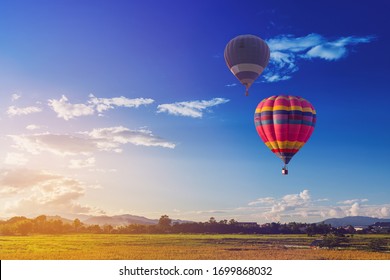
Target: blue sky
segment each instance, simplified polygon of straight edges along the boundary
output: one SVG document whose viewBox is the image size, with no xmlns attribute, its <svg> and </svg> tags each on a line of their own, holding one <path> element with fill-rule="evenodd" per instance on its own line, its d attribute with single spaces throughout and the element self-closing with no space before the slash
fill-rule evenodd
<svg viewBox="0 0 390 280">
<path fill-rule="evenodd" d="M 389 98 L 388 69 L 390 43 L 386 12 L 390 7 L 386 1 L 325 2 L 289 1 L 172 1 L 1 1 L 0 6 L 0 104 L 0 218 L 16 215 L 35 216 L 43 213 L 70 216 L 83 214 L 108 215 L 127 213 L 155 218 L 165 214 L 173 218 L 204 221 L 211 217 L 244 221 L 319 221 L 326 218 L 361 215 L 390 218 L 390 190 L 387 178 L 390 141 L 388 107 Z M 263 98 L 279 94 L 299 95 L 309 100 L 317 110 L 317 124 L 312 137 L 290 163 L 288 176 L 281 176 L 282 162 L 266 148 L 257 134 L 253 122 L 254 109 Z M 250 90 L 250 96 L 244 97 L 245 90 L 227 68 L 223 56 L 224 49 L 229 40 L 240 34 L 254 34 L 266 40 L 271 50 L 271 62 Z"/>
</svg>

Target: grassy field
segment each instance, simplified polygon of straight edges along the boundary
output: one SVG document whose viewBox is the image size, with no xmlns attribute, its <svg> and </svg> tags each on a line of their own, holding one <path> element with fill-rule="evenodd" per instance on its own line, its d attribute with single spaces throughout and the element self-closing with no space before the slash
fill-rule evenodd
<svg viewBox="0 0 390 280">
<path fill-rule="evenodd" d="M 22 236 L 0 236 L 0 260 L 14 259 L 18 260 L 25 259 L 35 260 L 39 259 L 48 260 L 72 259 L 81 260 L 85 259 L 96 260 L 100 259 L 107 260 L 122 260 L 126 259 L 139 260 L 170 260 L 174 259 L 193 260 L 202 259 L 206 260 L 217 259 L 243 259 L 248 260 L 252 259 L 285 260 L 293 259 L 302 260 L 332 260 L 375 259 L 390 260 L 390 251 L 382 252 L 371 252 L 367 250 L 367 245 L 372 238 L 383 238 L 390 244 L 390 235 L 356 235 L 351 238 L 349 249 L 313 249 L 308 245 L 317 237 L 309 237 L 305 235 L 241 235 L 181 234 L 147 235 L 149 234 L 131 235 L 99 234 L 82 234 L 78 235 L 44 235 Z"/>
</svg>

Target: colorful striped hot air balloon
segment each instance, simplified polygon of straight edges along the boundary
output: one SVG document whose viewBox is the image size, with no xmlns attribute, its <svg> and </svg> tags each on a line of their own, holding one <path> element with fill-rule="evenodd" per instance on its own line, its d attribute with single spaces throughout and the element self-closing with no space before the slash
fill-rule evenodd
<svg viewBox="0 0 390 280">
<path fill-rule="evenodd" d="M 237 78 L 246 88 L 246 95 L 248 95 L 249 88 L 260 75 L 268 64 L 270 56 L 270 51 L 268 46 L 265 41 L 258 37 L 253 35 L 241 35 L 234 38 L 226 45 L 224 53 L 225 60 L 228 67 Z"/>
<path fill-rule="evenodd" d="M 316 111 L 310 102 L 300 97 L 285 95 L 278 96 L 272 96 L 261 101 L 258 105 L 255 112 L 254 119 L 257 132 L 267 147 L 282 160 L 285 164 L 282 170 L 282 174 L 288 175 L 287 165 L 292 158 L 308 140 L 312 133 L 316 122 Z"/>
</svg>

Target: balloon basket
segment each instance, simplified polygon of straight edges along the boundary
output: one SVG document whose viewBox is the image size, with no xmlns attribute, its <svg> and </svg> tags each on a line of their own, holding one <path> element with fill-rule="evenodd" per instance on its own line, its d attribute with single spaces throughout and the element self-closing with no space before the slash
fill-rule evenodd
<svg viewBox="0 0 390 280">
<path fill-rule="evenodd" d="M 282 174 L 284 175 L 288 175 L 288 171 L 286 167 L 285 167 L 283 168 L 282 169 Z"/>
</svg>

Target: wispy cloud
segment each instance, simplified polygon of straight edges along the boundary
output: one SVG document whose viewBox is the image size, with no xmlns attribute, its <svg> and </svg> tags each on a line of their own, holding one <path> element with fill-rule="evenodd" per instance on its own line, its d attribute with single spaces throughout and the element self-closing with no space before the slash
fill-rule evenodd
<svg viewBox="0 0 390 280">
<path fill-rule="evenodd" d="M 88 102 L 90 104 L 96 109 L 96 111 L 100 113 L 107 110 L 112 109 L 115 107 L 137 108 L 142 105 L 147 105 L 151 104 L 155 101 L 154 100 L 149 98 L 139 98 L 131 99 L 121 96 L 122 97 L 106 98 L 98 98 L 91 94 L 89 96 L 90 98 Z"/>
<path fill-rule="evenodd" d="M 132 130 L 122 126 L 116 127 L 98 128 L 85 132 L 80 132 L 72 134 L 56 134 L 47 132 L 43 133 L 12 135 L 7 136 L 13 140 L 13 148 L 35 155 L 41 154 L 43 152 L 48 152 L 55 155 L 64 156 L 84 155 L 88 156 L 97 151 L 107 151 L 122 152 L 121 146 L 128 143 L 139 146 L 151 146 L 175 149 L 176 144 L 154 135 L 150 130 L 143 129 L 137 130 Z"/>
<path fill-rule="evenodd" d="M 40 112 L 42 111 L 42 109 L 38 107 L 32 106 L 20 108 L 15 106 L 10 106 L 9 108 L 8 106 L 7 112 L 6 112 L 9 117 L 19 116 L 23 115 L 27 115 Z"/>
<path fill-rule="evenodd" d="M 85 205 L 81 205 L 78 201 L 85 193 L 88 188 L 96 188 L 96 186 L 92 186 L 73 178 L 42 170 L 24 169 L 0 170 L 0 192 L 4 193 L 8 190 L 8 199 L 5 206 L 5 212 L 12 214 L 31 216 L 35 215 L 39 215 L 43 213 L 50 214 L 70 213 L 85 214 L 98 213 L 102 214 L 104 212 L 96 208 Z M 20 198 L 16 194 L 24 193 L 24 198 Z"/>
<path fill-rule="evenodd" d="M 42 171 L 38 171 L 25 168 L 18 168 L 14 169 L 0 169 L 0 187 L 9 187 L 14 188 L 16 192 L 21 192 L 26 189 L 30 189 L 33 186 L 38 185 L 45 182 L 58 179 L 62 176 L 48 172 Z"/>
<path fill-rule="evenodd" d="M 8 152 L 4 161 L 4 164 L 11 165 L 21 166 L 25 165 L 28 161 L 28 159 L 25 155 L 20 153 L 16 153 L 10 152 L 9 154 Z"/>
<path fill-rule="evenodd" d="M 216 98 L 209 100 L 203 100 L 189 101 L 158 105 L 157 110 L 158 114 L 163 112 L 167 113 L 171 115 L 179 116 L 183 116 L 195 118 L 202 118 L 204 111 L 212 107 L 229 102 L 229 99 L 221 98 Z"/>
<path fill-rule="evenodd" d="M 28 125 L 26 127 L 27 130 L 37 130 L 43 128 L 43 126 L 32 124 Z"/>
<path fill-rule="evenodd" d="M 18 100 L 18 99 L 22 96 L 16 93 L 15 93 L 11 95 L 11 100 L 14 101 Z"/>
<path fill-rule="evenodd" d="M 351 50 L 351 47 L 358 44 L 371 42 L 376 38 L 373 36 L 366 36 L 360 37 L 354 36 L 342 37 L 332 40 L 330 40 L 319 34 L 313 33 L 303 37 L 295 37 L 292 35 L 281 35 L 266 41 L 269 46 L 271 51 L 270 62 L 262 76 L 263 81 L 272 82 L 291 79 L 293 73 L 299 70 L 299 64 L 301 60 L 323 59 L 329 61 L 333 61 L 338 60 L 348 55 Z"/>
<path fill-rule="evenodd" d="M 129 143 L 139 146 L 151 146 L 168 148 L 172 149 L 175 148 L 176 144 L 163 139 L 159 137 L 154 135 L 150 130 L 145 129 L 135 130 L 131 130 L 127 128 L 122 126 L 117 126 L 119 127 L 114 127 L 94 129 L 87 134 L 100 150 L 111 150 L 118 151 L 119 146 L 121 145 Z"/>
<path fill-rule="evenodd" d="M 57 113 L 57 117 L 62 119 L 67 120 L 73 119 L 77 117 L 84 116 L 94 115 L 96 112 L 101 113 L 110 109 L 117 107 L 137 108 L 142 105 L 148 105 L 154 102 L 154 100 L 149 98 L 139 98 L 131 99 L 121 96 L 122 97 L 106 98 L 100 98 L 96 97 L 92 94 L 89 94 L 89 100 L 85 103 L 81 103 L 75 104 L 71 103 L 64 94 L 60 99 L 49 99 L 48 102 L 49 107 L 55 112 Z"/>
<path fill-rule="evenodd" d="M 43 133 L 30 134 L 12 135 L 7 135 L 12 139 L 14 143 L 13 148 L 30 153 L 30 154 L 37 155 L 43 152 L 48 152 L 56 155 L 63 156 L 83 154 L 84 155 L 88 155 L 95 151 L 96 151 L 96 145 L 91 140 L 79 133 L 77 134 L 57 134 L 47 132 Z"/>
<path fill-rule="evenodd" d="M 68 167 L 72 169 L 78 169 L 94 167 L 96 161 L 94 157 L 90 157 L 86 159 L 74 159 L 70 160 L 69 166 Z"/>
<path fill-rule="evenodd" d="M 351 204 L 358 203 L 363 202 L 363 203 L 368 201 L 368 199 L 348 199 L 350 200 L 346 200 L 338 202 L 338 204 L 353 205 Z"/>
<path fill-rule="evenodd" d="M 232 84 L 227 84 L 224 86 L 229 87 L 234 87 L 238 85 L 237 83 L 230 83 Z"/>
</svg>

